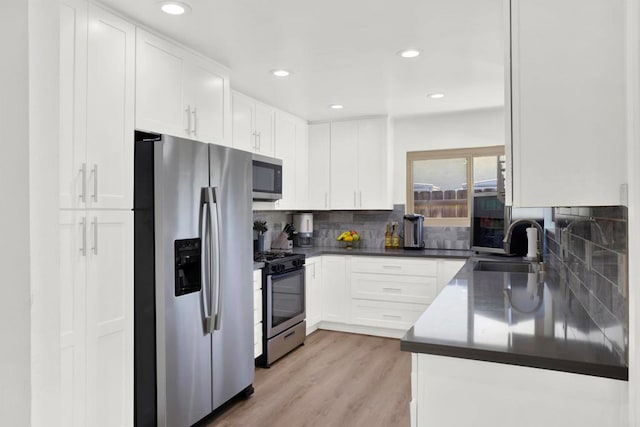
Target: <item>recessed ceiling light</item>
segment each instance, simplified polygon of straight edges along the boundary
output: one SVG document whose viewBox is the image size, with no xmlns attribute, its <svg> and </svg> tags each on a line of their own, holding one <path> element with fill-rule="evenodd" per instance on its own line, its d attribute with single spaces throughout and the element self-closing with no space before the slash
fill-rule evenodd
<svg viewBox="0 0 640 427">
<path fill-rule="evenodd" d="M 439 99 L 444 97 L 445 96 L 444 93 L 431 93 L 427 95 L 428 98 L 433 99 Z"/>
<path fill-rule="evenodd" d="M 405 58 L 414 58 L 420 55 L 420 51 L 417 49 L 413 48 L 409 48 L 398 52 L 397 54 L 402 57 Z"/>
<path fill-rule="evenodd" d="M 188 4 L 178 1 L 165 1 L 160 3 L 161 10 L 165 13 L 172 15 L 181 15 L 191 10 L 191 8 Z"/>
<path fill-rule="evenodd" d="M 277 77 L 287 77 L 291 74 L 288 70 L 282 69 L 277 69 L 271 71 L 272 74 Z"/>
<path fill-rule="evenodd" d="M 343 105 L 339 104 L 331 104 L 329 107 L 332 109 L 343 109 L 344 107 Z"/>
</svg>

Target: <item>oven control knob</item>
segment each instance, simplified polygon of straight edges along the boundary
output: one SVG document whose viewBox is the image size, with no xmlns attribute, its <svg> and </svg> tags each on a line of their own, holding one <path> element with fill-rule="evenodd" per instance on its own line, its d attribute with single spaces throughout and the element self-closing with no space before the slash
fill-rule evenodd
<svg viewBox="0 0 640 427">
<path fill-rule="evenodd" d="M 274 265 L 272 267 L 271 265 L 271 270 L 272 272 L 276 272 L 278 271 L 278 267 L 280 266 Z"/>
<path fill-rule="evenodd" d="M 278 267 L 278 271 L 281 272 L 285 270 L 285 266 L 283 265 L 279 265 Z"/>
</svg>

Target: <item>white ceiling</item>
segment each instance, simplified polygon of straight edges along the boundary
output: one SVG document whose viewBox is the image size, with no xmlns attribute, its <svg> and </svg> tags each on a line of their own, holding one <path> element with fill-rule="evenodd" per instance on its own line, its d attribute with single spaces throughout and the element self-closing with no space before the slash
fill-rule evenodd
<svg viewBox="0 0 640 427">
<path fill-rule="evenodd" d="M 101 0 L 104 4 L 145 25 L 199 51 L 231 69 L 231 83 L 233 88 L 311 121 L 384 114 L 399 116 L 503 106 L 504 54 L 502 0 L 182 0 L 192 6 L 191 13 L 181 16 L 169 16 L 160 11 L 157 0 Z M 408 47 L 418 47 L 423 54 L 413 59 L 401 59 L 395 52 Z M 277 68 L 292 70 L 292 77 L 278 80 L 268 72 Z M 440 100 L 427 99 L 426 94 L 441 91 L 447 96 Z M 331 103 L 344 103 L 344 110 L 335 111 L 328 108 Z"/>
</svg>

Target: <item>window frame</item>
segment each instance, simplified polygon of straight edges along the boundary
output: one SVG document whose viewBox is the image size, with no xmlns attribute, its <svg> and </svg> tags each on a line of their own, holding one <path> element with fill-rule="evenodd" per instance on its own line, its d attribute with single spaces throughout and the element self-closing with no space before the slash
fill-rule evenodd
<svg viewBox="0 0 640 427">
<path fill-rule="evenodd" d="M 413 167 L 414 161 L 451 159 L 467 158 L 467 217 L 461 218 L 456 217 L 444 218 L 440 218 L 424 217 L 424 226 L 435 226 L 442 227 L 446 226 L 455 227 L 470 227 L 471 225 L 473 196 L 474 192 L 473 161 L 473 157 L 500 156 L 505 154 L 505 148 L 502 144 L 497 146 L 476 147 L 449 149 L 418 151 L 408 151 L 406 154 L 406 194 L 405 213 L 410 213 L 408 208 L 415 210 L 413 171 Z"/>
</svg>

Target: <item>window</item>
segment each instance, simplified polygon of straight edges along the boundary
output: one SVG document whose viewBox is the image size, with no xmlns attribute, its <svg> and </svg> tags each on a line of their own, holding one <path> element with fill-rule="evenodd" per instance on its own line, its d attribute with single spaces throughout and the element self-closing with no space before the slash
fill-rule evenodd
<svg viewBox="0 0 640 427">
<path fill-rule="evenodd" d="M 425 224 L 435 226 L 470 226 L 471 195 L 475 192 L 499 192 L 499 178 L 500 160 L 504 161 L 504 146 L 412 152 L 407 152 L 407 212 L 425 215 Z"/>
</svg>

